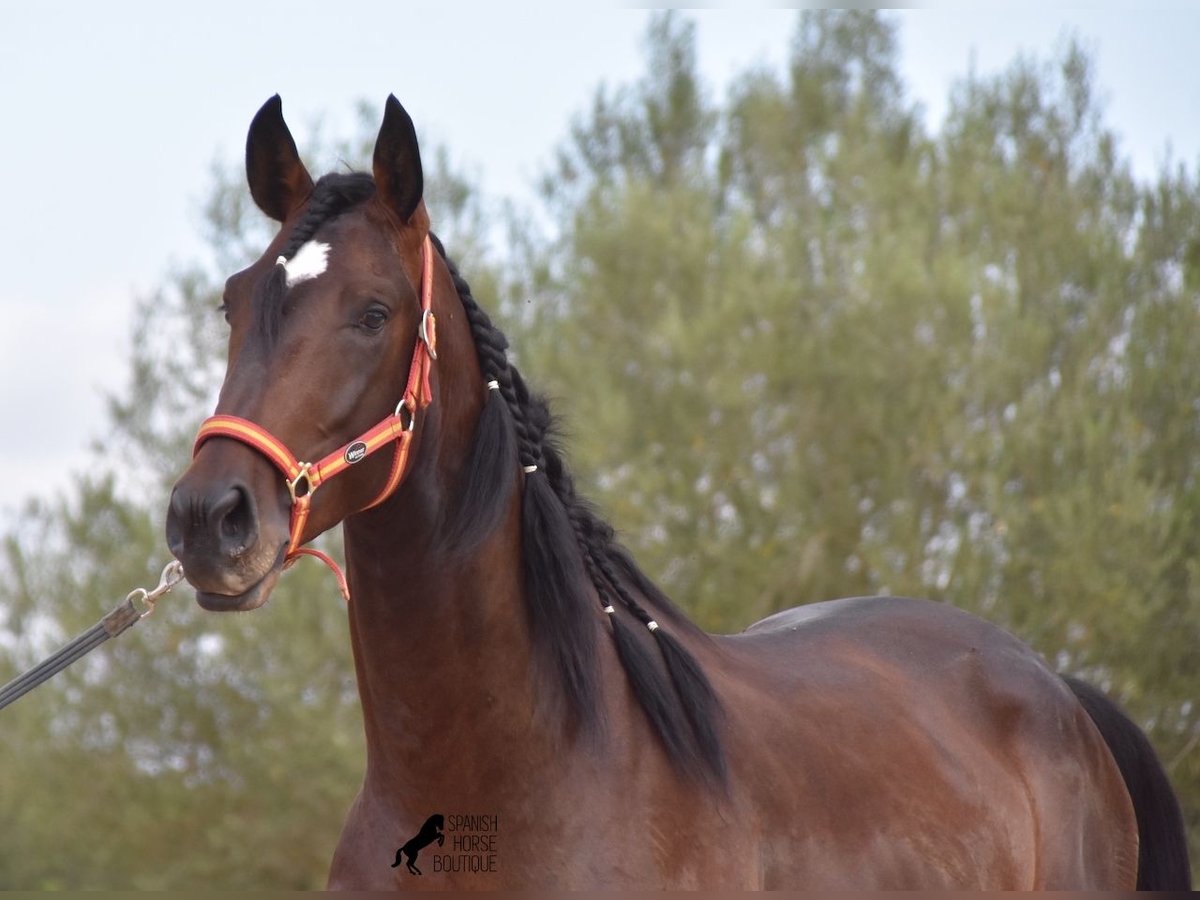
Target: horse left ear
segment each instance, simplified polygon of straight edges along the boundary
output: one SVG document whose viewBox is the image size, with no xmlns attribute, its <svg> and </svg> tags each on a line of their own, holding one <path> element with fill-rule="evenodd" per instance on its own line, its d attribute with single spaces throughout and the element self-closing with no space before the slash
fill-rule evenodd
<svg viewBox="0 0 1200 900">
<path fill-rule="evenodd" d="M 423 174 L 415 128 L 411 118 L 393 94 L 388 96 L 385 107 L 384 117 L 374 150 L 373 171 L 377 190 L 384 201 L 391 206 L 403 222 L 408 223 L 423 198 Z"/>
</svg>

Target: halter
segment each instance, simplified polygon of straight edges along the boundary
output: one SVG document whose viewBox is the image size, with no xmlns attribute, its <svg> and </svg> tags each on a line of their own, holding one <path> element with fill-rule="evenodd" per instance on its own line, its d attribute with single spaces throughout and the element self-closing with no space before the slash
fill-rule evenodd
<svg viewBox="0 0 1200 900">
<path fill-rule="evenodd" d="M 310 512 L 312 497 L 322 484 L 393 442 L 395 447 L 391 471 L 381 493 L 360 511 L 378 506 L 392 495 L 405 476 L 417 414 L 431 403 L 430 375 L 436 356 L 436 321 L 432 311 L 432 246 L 428 235 L 422 245 L 421 318 L 408 378 L 403 394 L 393 413 L 365 432 L 314 463 L 299 461 L 284 443 L 259 424 L 237 416 L 215 415 L 205 420 L 199 430 L 194 446 L 193 455 L 211 438 L 224 437 L 239 441 L 258 451 L 282 472 L 292 500 L 289 543 L 285 557 L 285 567 L 291 566 L 300 555 L 314 556 L 326 564 L 335 574 L 343 597 L 349 601 L 349 591 L 345 576 L 329 556 L 317 550 L 301 546 L 304 529 Z"/>
</svg>

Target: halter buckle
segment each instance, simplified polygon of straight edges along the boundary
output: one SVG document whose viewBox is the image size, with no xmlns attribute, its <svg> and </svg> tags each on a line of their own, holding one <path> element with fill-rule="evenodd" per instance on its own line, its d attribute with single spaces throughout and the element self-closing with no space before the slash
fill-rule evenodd
<svg viewBox="0 0 1200 900">
<path fill-rule="evenodd" d="M 312 463 L 299 463 L 299 470 L 295 477 L 285 482 L 294 505 L 300 499 L 310 496 L 313 491 L 311 472 Z M 303 482 L 303 491 L 299 490 L 301 482 Z"/>
</svg>

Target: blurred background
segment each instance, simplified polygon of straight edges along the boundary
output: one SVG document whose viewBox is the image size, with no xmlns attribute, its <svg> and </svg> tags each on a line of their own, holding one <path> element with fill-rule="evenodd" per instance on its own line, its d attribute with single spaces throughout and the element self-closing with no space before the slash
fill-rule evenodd
<svg viewBox="0 0 1200 900">
<path fill-rule="evenodd" d="M 7 11 L 0 43 L 7 215 L 1 223 L 0 339 L 0 683 L 94 622 L 135 585 L 151 585 L 167 556 L 162 536 L 164 501 L 224 371 L 224 323 L 216 310 L 224 278 L 259 254 L 272 232 L 245 192 L 240 153 L 251 115 L 275 91 L 313 172 L 366 165 L 387 92 L 397 93 L 421 133 L 433 223 L 481 301 L 504 324 L 528 379 L 557 398 L 577 476 L 651 575 L 707 629 L 732 632 L 784 606 L 854 594 L 910 594 L 955 604 L 1016 632 L 1057 666 L 1101 684 L 1148 729 L 1183 800 L 1195 858 L 1200 850 L 1200 479 L 1200 84 L 1192 69 L 1200 11 L 832 11 L 453 10 L 364 4 L 239 6 L 222 0 L 189 12 L 135 2 L 86 11 L 50 2 Z M 361 727 L 344 618 L 334 583 L 319 565 L 293 568 L 267 608 L 242 617 L 205 614 L 181 590 L 147 622 L 0 714 L 0 888 L 321 888 L 342 819 L 364 769 Z"/>
</svg>

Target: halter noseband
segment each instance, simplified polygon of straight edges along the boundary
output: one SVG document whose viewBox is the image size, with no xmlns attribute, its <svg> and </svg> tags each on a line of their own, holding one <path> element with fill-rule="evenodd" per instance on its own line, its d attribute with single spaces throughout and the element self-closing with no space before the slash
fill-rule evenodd
<svg viewBox="0 0 1200 900">
<path fill-rule="evenodd" d="M 312 497 L 322 484 L 391 443 L 396 443 L 392 467 L 384 488 L 363 510 L 373 508 L 388 499 L 401 483 L 406 472 L 417 414 L 431 403 L 430 373 L 436 356 L 436 322 L 432 312 L 432 245 L 428 235 L 422 246 L 421 319 L 407 382 L 402 396 L 393 413 L 370 429 L 314 463 L 302 462 L 283 443 L 262 426 L 243 418 L 229 415 L 215 415 L 202 422 L 194 445 L 193 457 L 210 438 L 223 437 L 239 441 L 258 451 L 283 473 L 292 501 L 289 542 L 284 565 L 289 566 L 301 555 L 313 555 L 331 568 L 337 578 L 343 597 L 349 601 L 349 589 L 344 575 L 332 559 L 318 550 L 301 546 L 303 531 L 309 516 Z"/>
</svg>

